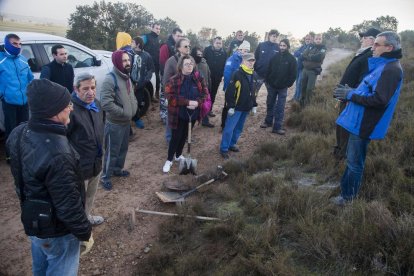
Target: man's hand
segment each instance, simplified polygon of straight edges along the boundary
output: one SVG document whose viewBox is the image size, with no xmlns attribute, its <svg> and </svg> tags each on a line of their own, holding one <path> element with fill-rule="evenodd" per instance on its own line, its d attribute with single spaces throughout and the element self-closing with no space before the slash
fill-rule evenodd
<svg viewBox="0 0 414 276">
<path fill-rule="evenodd" d="M 348 94 L 354 89 L 350 88 L 346 83 L 345 86 L 340 84 L 341 85 L 338 85 L 336 89 L 335 89 L 333 93 L 333 97 L 339 100 L 343 101 L 347 101 L 348 99 Z"/>
<path fill-rule="evenodd" d="M 233 116 L 235 112 L 235 109 L 234 108 L 230 108 L 228 111 L 228 115 L 231 116 Z"/>
</svg>

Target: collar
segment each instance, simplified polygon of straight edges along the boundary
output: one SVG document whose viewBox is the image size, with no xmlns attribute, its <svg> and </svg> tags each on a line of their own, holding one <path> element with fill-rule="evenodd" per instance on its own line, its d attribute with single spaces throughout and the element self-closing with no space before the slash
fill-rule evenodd
<svg viewBox="0 0 414 276">
<path fill-rule="evenodd" d="M 244 72 L 250 75 L 252 75 L 254 70 L 255 69 L 251 69 L 246 66 L 246 65 L 243 64 L 240 66 Z"/>
<path fill-rule="evenodd" d="M 49 119 L 34 119 L 32 118 L 28 120 L 28 125 L 31 130 L 39 132 L 49 132 L 57 134 L 66 136 L 66 128 L 63 124 L 55 122 Z"/>
<path fill-rule="evenodd" d="M 95 112 L 99 112 L 99 108 L 96 106 L 95 101 L 89 104 L 86 103 L 81 100 L 76 93 L 77 92 L 72 92 L 72 101 L 76 104 L 88 110 Z"/>
</svg>

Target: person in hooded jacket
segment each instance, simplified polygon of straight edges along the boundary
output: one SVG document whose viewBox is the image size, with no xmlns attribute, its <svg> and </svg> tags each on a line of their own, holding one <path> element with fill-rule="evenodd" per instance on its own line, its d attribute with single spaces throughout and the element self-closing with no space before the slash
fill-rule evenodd
<svg viewBox="0 0 414 276">
<path fill-rule="evenodd" d="M 156 88 L 154 92 L 154 96 L 159 99 L 160 83 L 160 65 L 159 61 L 160 55 L 160 45 L 159 36 L 161 29 L 161 27 L 159 23 L 156 22 L 151 25 L 151 32 L 143 35 L 142 36 L 144 43 L 144 50 L 150 54 L 153 60 L 154 67 L 155 71 L 156 81 Z M 156 102 L 156 99 L 153 99 L 154 102 Z"/>
<path fill-rule="evenodd" d="M 172 30 L 171 34 L 167 37 L 167 42 L 162 44 L 160 47 L 159 61 L 160 67 L 160 71 L 161 79 L 162 79 L 166 62 L 171 56 L 175 55 L 176 51 L 176 50 L 175 46 L 179 39 L 183 37 L 182 35 L 182 31 L 181 29 L 177 27 Z"/>
<path fill-rule="evenodd" d="M 290 47 L 290 43 L 288 39 L 284 39 L 279 42 L 280 52 L 271 58 L 269 63 L 269 67 L 267 71 L 266 81 L 266 85 L 268 93 L 266 104 L 267 106 L 267 111 L 265 121 L 260 127 L 265 128 L 273 126 L 272 132 L 281 135 L 285 135 L 285 130 L 282 129 L 284 116 L 284 112 L 288 88 L 292 86 L 296 79 L 297 67 L 297 63 L 295 58 L 289 51 Z"/>
<path fill-rule="evenodd" d="M 297 74 L 295 92 L 293 99 L 298 102 L 300 101 L 301 89 L 301 84 L 303 65 L 302 55 L 303 53 L 307 48 L 307 47 L 313 43 L 313 37 L 311 34 L 307 34 L 304 39 L 304 44 L 300 47 L 294 52 L 294 55 L 297 59 L 297 65 L 298 70 Z"/>
<path fill-rule="evenodd" d="M 341 206 L 350 202 L 357 197 L 361 184 L 368 146 L 371 140 L 375 140 L 384 139 L 392 119 L 398 100 L 403 83 L 403 72 L 399 61 L 402 57 L 402 52 L 400 38 L 396 32 L 389 31 L 378 34 L 372 47 L 373 57 L 368 59 L 368 72 L 356 88 L 340 85 L 334 91 L 334 97 L 342 101 L 346 101 L 347 105 L 336 121 L 336 123 L 345 129 L 350 133 L 348 141 L 346 157 L 347 161 L 347 165 L 344 173 L 341 179 L 341 191 L 340 195 L 331 199 L 334 204 Z"/>
<path fill-rule="evenodd" d="M 112 187 L 111 176 L 127 177 L 131 174 L 127 170 L 123 170 L 128 149 L 128 142 L 130 127 L 130 122 L 137 111 L 137 102 L 130 76 L 131 65 L 129 56 L 126 51 L 118 50 L 112 53 L 112 62 L 114 66 L 111 72 L 107 74 L 102 84 L 101 95 L 101 102 L 102 108 L 106 113 L 106 120 L 104 134 L 104 147 L 105 151 L 101 183 L 104 189 L 111 191 Z"/>
</svg>

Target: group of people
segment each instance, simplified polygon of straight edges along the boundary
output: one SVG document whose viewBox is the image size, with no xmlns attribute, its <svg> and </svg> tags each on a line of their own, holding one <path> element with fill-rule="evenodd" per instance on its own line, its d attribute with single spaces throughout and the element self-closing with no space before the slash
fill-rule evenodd
<svg viewBox="0 0 414 276">
<path fill-rule="evenodd" d="M 137 113 L 142 89 L 155 72 L 157 83 L 155 95 L 160 101 L 160 115 L 165 125 L 165 136 L 168 143 L 167 159 L 162 169 L 168 174 L 174 162 L 184 159 L 182 153 L 189 131 L 197 121 L 207 127 L 214 127 L 208 119 L 215 116 L 212 110 L 222 78 L 225 101 L 222 113 L 222 134 L 219 150 L 222 157 L 227 160 L 232 152 L 238 152 L 237 143 L 249 113 L 257 114 L 257 93 L 264 82 L 267 90 L 266 115 L 261 128 L 272 127 L 272 133 L 284 136 L 283 120 L 288 88 L 296 82 L 295 98 L 303 108 L 309 104 L 326 51 L 321 35 L 307 35 L 302 46 L 292 56 L 288 38 L 278 41 L 279 31 L 271 30 L 266 41 L 259 44 L 255 52 L 251 54 L 250 43 L 243 38 L 243 32 L 238 31 L 226 54 L 221 37 L 215 37 L 212 44 L 204 49 L 195 46 L 191 51 L 191 44 L 179 28 L 174 29 L 165 44 L 159 44 L 160 24 L 154 23 L 151 33 L 132 39 L 128 33 L 120 33 L 117 37 L 117 50 L 112 53 L 113 68 L 102 83 L 100 100 L 96 99 L 96 81 L 93 75 L 85 72 L 74 77 L 73 68 L 67 61 L 68 53 L 62 45 L 52 47 L 53 61 L 42 68 L 40 79 L 34 80 L 25 58 L 20 54 L 21 46 L 20 38 L 14 34 L 6 35 L 4 49 L 0 54 L 0 94 L 6 119 L 7 150 L 18 196 L 20 200 L 24 228 L 32 243 L 33 271 L 35 275 L 56 274 L 77 275 L 81 242 L 88 243 L 91 239 L 91 226 L 101 224 L 105 219 L 91 214 L 95 194 L 100 183 L 105 190 L 112 190 L 112 177 L 127 177 L 131 174 L 124 167 L 132 121 L 139 127 L 144 127 Z M 353 200 L 358 194 L 362 177 L 367 147 L 371 139 L 384 139 L 397 103 L 402 83 L 402 71 L 399 60 L 402 56 L 399 36 L 393 32 L 382 32 L 372 28 L 361 34 L 361 46 L 334 91 L 334 97 L 340 101 L 341 110 L 337 122 L 337 144 L 334 155 L 339 159 L 347 158 L 347 167 L 341 180 L 341 195 L 332 199 L 333 203 L 343 205 Z"/>
</svg>

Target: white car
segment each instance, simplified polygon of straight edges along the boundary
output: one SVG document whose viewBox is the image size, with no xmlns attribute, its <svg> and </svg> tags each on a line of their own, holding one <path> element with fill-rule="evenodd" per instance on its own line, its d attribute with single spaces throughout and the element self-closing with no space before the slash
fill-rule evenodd
<svg viewBox="0 0 414 276">
<path fill-rule="evenodd" d="M 97 83 L 97 98 L 100 99 L 100 88 L 105 76 L 109 73 L 113 66 L 111 58 L 112 52 L 100 50 L 92 50 L 72 40 L 57 36 L 42 33 L 26 32 L 0 31 L 0 45 L 2 45 L 6 35 L 13 32 L 21 38 L 22 46 L 21 54 L 27 58 L 30 68 L 33 73 L 35 78 L 39 78 L 42 66 L 54 60 L 50 49 L 55 45 L 60 44 L 64 46 L 68 53 L 68 62 L 73 66 L 75 75 L 85 71 L 94 75 Z M 140 103 L 140 111 L 144 114 L 148 108 L 155 89 L 155 77 L 154 73 L 151 82 L 147 83 L 144 102 Z M 0 106 L 0 130 L 4 131 L 4 116 L 1 103 Z"/>
</svg>

